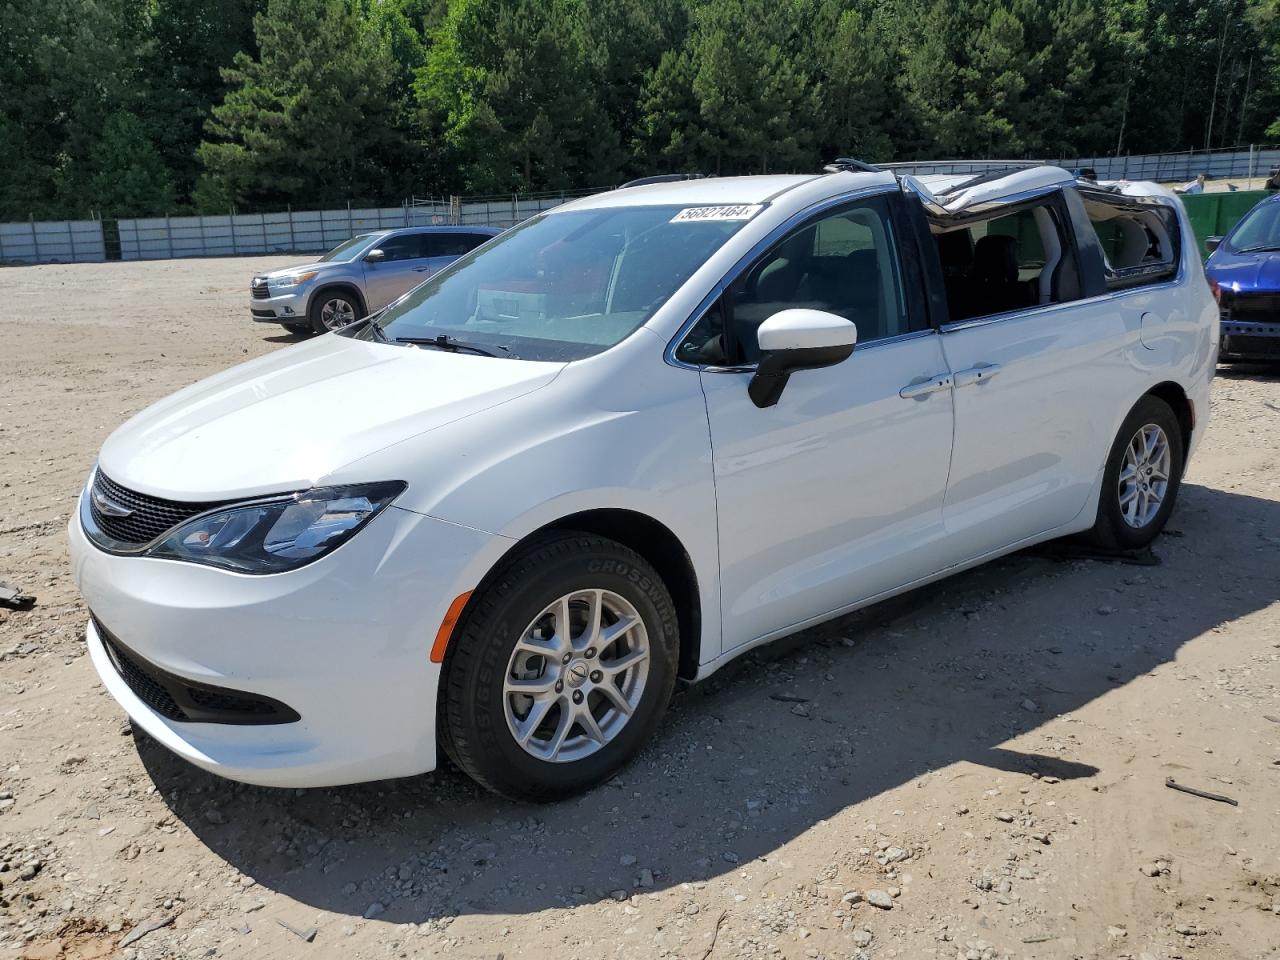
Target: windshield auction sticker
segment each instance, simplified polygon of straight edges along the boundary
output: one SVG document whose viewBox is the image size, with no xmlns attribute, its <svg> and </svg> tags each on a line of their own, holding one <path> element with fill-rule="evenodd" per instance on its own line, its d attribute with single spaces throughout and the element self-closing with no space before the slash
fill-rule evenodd
<svg viewBox="0 0 1280 960">
<path fill-rule="evenodd" d="M 711 206 L 687 208 L 683 209 L 671 219 L 671 223 L 690 222 L 723 221 L 743 221 L 751 219 L 764 208 L 761 204 L 751 205 Z"/>
</svg>

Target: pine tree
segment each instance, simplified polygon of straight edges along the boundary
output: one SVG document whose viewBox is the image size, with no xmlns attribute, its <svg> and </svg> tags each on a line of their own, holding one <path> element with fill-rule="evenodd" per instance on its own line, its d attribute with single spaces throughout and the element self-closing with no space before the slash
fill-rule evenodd
<svg viewBox="0 0 1280 960">
<path fill-rule="evenodd" d="M 253 18 L 264 6 L 263 0 L 152 0 L 141 51 L 136 112 L 144 121 L 149 141 L 153 142 L 181 200 L 188 199 L 201 169 L 195 153 L 214 105 L 222 101 L 227 87 L 220 70 L 231 65 L 237 52 L 254 50 Z"/>
<path fill-rule="evenodd" d="M 586 0 L 456 0 L 438 33 L 414 87 L 421 109 L 420 122 L 428 138 L 438 130 L 458 171 L 449 188 L 479 193 L 593 186 L 610 183 L 614 176 L 608 161 L 618 156 L 619 137 L 599 99 L 599 78 L 588 49 Z"/>
<path fill-rule="evenodd" d="M 386 46 L 345 0 L 269 0 L 266 12 L 254 19 L 259 58 L 241 53 L 223 74 L 230 87 L 223 103 L 214 108 L 206 139 L 196 151 L 206 170 L 197 189 L 197 204 L 207 209 L 226 209 L 227 202 L 258 208 L 283 207 L 287 202 L 315 207 L 344 202 L 392 202 L 401 198 L 394 193 L 395 169 L 406 155 L 406 146 L 395 126 L 390 91 L 396 69 Z"/>
<path fill-rule="evenodd" d="M 143 122 L 134 115 L 122 112 L 111 115 L 105 125 L 102 137 L 89 155 L 94 173 L 88 184 L 90 194 L 97 209 L 121 215 L 148 216 L 164 214 L 175 209 L 175 188 L 163 159 L 150 140 Z"/>
<path fill-rule="evenodd" d="M 892 14 L 885 6 L 863 1 L 850 8 L 844 0 L 823 0 L 815 14 L 816 21 L 810 54 L 817 70 L 820 109 L 816 118 L 824 160 L 847 155 L 874 162 L 894 159 L 897 137 L 909 134 L 896 84 L 900 60 L 888 18 Z"/>
</svg>

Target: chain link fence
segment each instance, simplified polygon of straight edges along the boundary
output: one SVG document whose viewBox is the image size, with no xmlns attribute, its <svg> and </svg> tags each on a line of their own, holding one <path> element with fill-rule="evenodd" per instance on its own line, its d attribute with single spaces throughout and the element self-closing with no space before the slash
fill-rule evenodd
<svg viewBox="0 0 1280 960">
<path fill-rule="evenodd" d="M 1039 163 L 1051 164 L 1069 170 L 1092 169 L 1099 180 L 1122 180 L 1179 183 L 1189 182 L 1203 172 L 1211 179 L 1248 180 L 1266 178 L 1274 167 L 1280 166 L 1280 148 L 1252 146 L 1246 149 L 1239 148 L 1183 151 L 1171 153 L 1125 156 L 1083 156 L 1050 160 L 1008 159 L 952 160 L 890 163 L 883 166 L 898 173 L 915 174 L 980 174 Z"/>
</svg>

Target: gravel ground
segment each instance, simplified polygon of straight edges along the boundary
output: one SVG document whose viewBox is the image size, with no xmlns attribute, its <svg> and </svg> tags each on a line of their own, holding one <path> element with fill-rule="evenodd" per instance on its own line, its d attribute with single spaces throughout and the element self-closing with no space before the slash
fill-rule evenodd
<svg viewBox="0 0 1280 960">
<path fill-rule="evenodd" d="M 11 268 L 0 271 L 0 575 L 39 596 L 31 611 L 0 611 L 0 958 L 290 957 L 687 958 L 1277 958 L 1280 945 L 1280 377 L 1262 368 L 1221 368 L 1214 389 L 1211 428 L 1192 466 L 1178 509 L 1150 567 L 1063 559 L 1048 551 L 1020 554 L 750 655 L 709 682 L 679 694 L 655 743 L 619 777 L 578 801 L 522 807 L 484 794 L 456 771 L 356 787 L 303 791 L 261 790 L 214 779 L 138 738 L 96 680 L 80 636 L 85 614 L 68 576 L 64 527 L 95 452 L 109 431 L 137 409 L 200 377 L 294 341 L 276 328 L 247 321 L 247 281 L 254 269 L 289 261 L 247 259 Z M 1233 807 L 1167 789 L 1166 777 L 1239 800 Z"/>
</svg>

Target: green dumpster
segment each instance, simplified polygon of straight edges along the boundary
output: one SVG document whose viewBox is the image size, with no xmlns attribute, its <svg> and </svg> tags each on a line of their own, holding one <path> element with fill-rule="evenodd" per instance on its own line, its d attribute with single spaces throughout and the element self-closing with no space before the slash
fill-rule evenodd
<svg viewBox="0 0 1280 960">
<path fill-rule="evenodd" d="M 1185 195 L 1181 197 L 1186 209 L 1197 240 L 1197 247 L 1203 259 L 1208 255 L 1204 247 L 1204 241 L 1211 236 L 1222 236 L 1258 202 L 1270 195 L 1270 191 L 1239 191 L 1235 192 L 1219 192 Z"/>
</svg>

